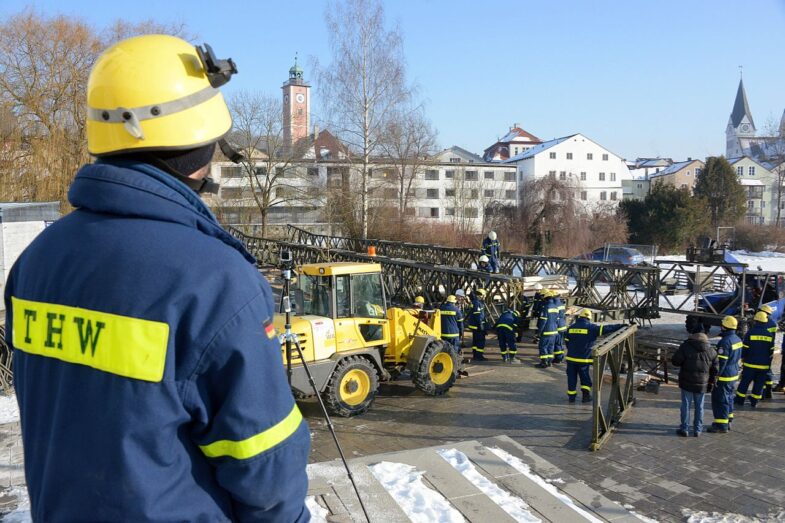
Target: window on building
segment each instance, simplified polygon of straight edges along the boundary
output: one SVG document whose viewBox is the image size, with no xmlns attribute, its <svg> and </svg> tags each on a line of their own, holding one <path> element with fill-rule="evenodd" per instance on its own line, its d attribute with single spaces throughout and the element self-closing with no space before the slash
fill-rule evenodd
<svg viewBox="0 0 785 523">
<path fill-rule="evenodd" d="M 701 169 L 696 167 L 695 169 L 695 173 L 696 179 L 701 173 Z"/>
<path fill-rule="evenodd" d="M 487 198 L 493 198 L 494 196 L 494 190 L 490 189 L 485 189 L 484 192 L 484 197 Z"/>
<path fill-rule="evenodd" d="M 455 189 L 445 189 L 445 197 L 454 197 L 455 195 Z"/>
<path fill-rule="evenodd" d="M 748 200 L 748 209 L 751 210 L 754 208 L 754 201 L 750 200 Z"/>
<path fill-rule="evenodd" d="M 425 175 L 425 180 L 439 180 L 439 171 L 437 170 L 426 170 Z"/>
<path fill-rule="evenodd" d="M 390 199 L 397 199 L 399 196 L 399 190 L 396 188 L 385 188 L 383 193 L 385 198 Z"/>
<path fill-rule="evenodd" d="M 602 160 L 605 161 L 607 161 L 609 159 L 609 155 L 607 154 L 603 154 L 602 156 Z"/>
<path fill-rule="evenodd" d="M 559 175 L 559 179 L 563 181 L 566 180 L 566 171 L 560 171 Z"/>
<path fill-rule="evenodd" d="M 680 188 L 682 189 L 686 189 L 688 188 L 687 184 L 681 184 Z"/>
<path fill-rule="evenodd" d="M 610 173 L 610 181 L 612 182 L 616 181 L 616 173 Z"/>
<path fill-rule="evenodd" d="M 242 197 L 242 188 L 238 187 L 221 187 L 221 197 L 225 199 L 234 199 Z"/>
<path fill-rule="evenodd" d="M 580 194 L 580 198 L 582 201 L 586 201 L 587 199 L 587 191 L 581 191 Z"/>
<path fill-rule="evenodd" d="M 243 171 L 242 167 L 238 166 L 231 166 L 227 167 L 221 167 L 221 174 L 222 178 L 243 178 Z"/>
<path fill-rule="evenodd" d="M 686 176 L 691 176 L 691 170 L 687 170 L 686 172 Z"/>
<path fill-rule="evenodd" d="M 519 173 L 519 180 L 522 181 L 523 181 L 524 177 L 524 173 L 522 171 L 520 172 Z"/>
<path fill-rule="evenodd" d="M 265 167 L 256 167 L 254 170 L 254 175 L 258 177 L 259 176 L 266 176 L 267 172 L 267 168 Z"/>
<path fill-rule="evenodd" d="M 549 177 L 555 179 L 556 175 L 556 171 L 554 170 L 550 171 L 549 172 Z"/>
<path fill-rule="evenodd" d="M 427 189 L 426 192 L 426 198 L 429 199 L 438 199 L 439 197 L 439 189 Z"/>
<path fill-rule="evenodd" d="M 372 178 L 374 174 L 374 169 L 370 168 L 367 169 L 367 174 L 368 178 Z"/>
<path fill-rule="evenodd" d="M 615 191 L 611 191 L 613 192 L 610 192 L 610 200 L 615 201 L 617 198 L 617 193 Z"/>
<path fill-rule="evenodd" d="M 606 201 L 607 197 L 606 191 L 601 191 L 600 194 L 600 200 Z"/>
<path fill-rule="evenodd" d="M 752 187 L 748 187 L 748 198 L 753 199 L 762 199 L 763 197 L 763 191 L 764 187 L 762 186 L 750 186 Z"/>
<path fill-rule="evenodd" d="M 319 175 L 319 171 L 317 167 L 309 167 L 307 170 L 307 175 L 310 176 L 317 176 Z"/>
<path fill-rule="evenodd" d="M 755 166 L 749 166 L 748 169 L 748 175 L 751 176 L 755 176 Z"/>
<path fill-rule="evenodd" d="M 506 190 L 505 193 L 505 199 L 511 200 L 515 200 L 516 198 L 516 191 L 514 190 Z"/>
<path fill-rule="evenodd" d="M 477 181 L 478 179 L 478 172 L 476 171 L 466 171 L 465 174 L 465 180 L 470 181 Z"/>
<path fill-rule="evenodd" d="M 514 182 L 515 180 L 515 172 L 513 171 L 506 171 L 508 172 L 504 172 L 504 181 L 510 182 Z"/>
<path fill-rule="evenodd" d="M 586 181 L 586 172 L 580 172 L 580 180 L 582 181 Z"/>
<path fill-rule="evenodd" d="M 274 171 L 276 177 L 286 177 L 287 173 L 287 170 L 283 167 L 276 167 Z"/>
<path fill-rule="evenodd" d="M 599 181 L 605 181 L 605 174 L 604 172 L 600 172 L 599 175 Z"/>
<path fill-rule="evenodd" d="M 737 176 L 743 176 L 744 169 L 743 166 L 737 166 L 736 171 L 737 172 Z"/>
<path fill-rule="evenodd" d="M 765 208 L 766 207 L 766 203 L 763 199 L 761 202 L 761 208 Z"/>
<path fill-rule="evenodd" d="M 449 160 L 450 163 L 459 163 L 461 162 L 461 158 L 457 157 L 450 157 Z"/>
<path fill-rule="evenodd" d="M 416 211 L 414 207 L 406 207 L 404 210 L 404 215 L 407 216 L 414 216 Z"/>
<path fill-rule="evenodd" d="M 593 160 L 593 154 L 591 153 L 587 153 L 587 160 Z"/>
<path fill-rule="evenodd" d="M 463 210 L 463 213 L 464 217 L 469 218 L 477 218 L 478 216 L 478 209 L 473 207 L 468 207 Z"/>
<path fill-rule="evenodd" d="M 455 214 L 455 208 L 451 207 L 447 207 L 449 208 L 445 208 L 445 216 L 454 216 Z"/>
<path fill-rule="evenodd" d="M 430 208 L 430 217 L 433 218 L 438 218 L 439 216 L 439 208 Z"/>
<path fill-rule="evenodd" d="M 485 171 L 484 174 L 484 179 L 487 180 L 494 180 L 494 172 L 492 171 Z"/>
<path fill-rule="evenodd" d="M 514 155 L 517 155 L 519 151 L 519 149 L 520 148 L 516 147 L 514 149 Z"/>
<path fill-rule="evenodd" d="M 550 152 L 549 154 L 549 158 L 552 159 L 556 159 L 556 152 Z"/>
<path fill-rule="evenodd" d="M 479 193 L 478 189 L 474 189 L 470 190 L 470 198 L 472 199 L 476 199 L 479 197 Z"/>
<path fill-rule="evenodd" d="M 642 184 L 640 183 L 638 183 L 637 186 L 638 189 L 642 189 Z"/>
<path fill-rule="evenodd" d="M 567 153 L 566 154 L 566 159 L 571 160 L 573 159 L 573 153 L 569 152 Z"/>
<path fill-rule="evenodd" d="M 445 178 L 449 179 L 453 179 L 455 176 L 455 171 L 453 170 L 446 170 L 445 173 Z"/>
</svg>

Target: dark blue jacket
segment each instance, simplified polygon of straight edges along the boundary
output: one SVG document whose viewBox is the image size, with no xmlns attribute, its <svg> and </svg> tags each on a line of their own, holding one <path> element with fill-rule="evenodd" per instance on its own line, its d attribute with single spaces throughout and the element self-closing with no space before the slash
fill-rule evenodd
<svg viewBox="0 0 785 523">
<path fill-rule="evenodd" d="M 497 333 L 501 332 L 501 330 L 505 330 L 513 334 L 517 333 L 520 316 L 518 312 L 513 310 L 508 309 L 503 313 L 500 316 L 495 325 Z"/>
<path fill-rule="evenodd" d="M 443 338 L 454 338 L 459 336 L 462 331 L 463 314 L 454 303 L 446 302 L 440 306 L 441 328 L 441 334 Z"/>
<path fill-rule="evenodd" d="M 567 344 L 567 354 L 565 359 L 569 362 L 580 364 L 587 364 L 592 363 L 592 351 L 593 345 L 597 338 L 603 335 L 612 333 L 620 329 L 625 326 L 624 324 L 610 325 L 598 325 L 593 323 L 586 318 L 578 318 L 567 330 L 565 336 L 565 340 Z"/>
<path fill-rule="evenodd" d="M 482 246 L 482 253 L 486 255 L 490 258 L 494 258 L 498 259 L 500 252 L 500 243 L 497 238 L 497 240 L 491 240 L 487 236 L 483 239 Z"/>
<path fill-rule="evenodd" d="M 753 326 L 747 333 L 744 339 L 742 357 L 744 361 L 742 366 L 760 370 L 769 370 L 774 348 L 774 333 L 769 332 L 767 324 L 755 322 Z"/>
<path fill-rule="evenodd" d="M 11 272 L 6 290 L 8 337 L 14 344 L 14 378 L 20 410 L 27 484 L 34 521 L 306 521 L 309 516 L 304 504 L 309 433 L 286 382 L 280 347 L 272 327 L 273 304 L 270 287 L 257 270 L 252 256 L 220 227 L 206 205 L 185 185 L 149 165 L 116 161 L 83 166 L 70 189 L 68 198 L 76 210 L 45 229 L 22 254 Z"/>
<path fill-rule="evenodd" d="M 558 332 L 558 318 L 559 314 L 558 303 L 554 297 L 549 297 L 544 303 L 542 307 L 538 323 L 538 331 L 540 336 L 547 336 L 556 335 Z"/>
<path fill-rule="evenodd" d="M 563 300 L 557 297 L 555 298 L 558 311 L 558 331 L 562 333 L 567 330 L 566 317 L 566 307 Z"/>
<path fill-rule="evenodd" d="M 739 371 L 739 364 L 742 354 L 743 342 L 737 335 L 735 330 L 723 330 L 721 333 L 721 338 L 717 345 L 717 352 L 719 360 L 719 366 L 718 379 L 721 381 L 734 381 L 738 379 Z"/>
<path fill-rule="evenodd" d="M 467 325 L 470 330 L 485 330 L 485 307 L 484 302 L 480 301 L 473 293 L 471 299 L 472 307 L 467 319 Z"/>
</svg>

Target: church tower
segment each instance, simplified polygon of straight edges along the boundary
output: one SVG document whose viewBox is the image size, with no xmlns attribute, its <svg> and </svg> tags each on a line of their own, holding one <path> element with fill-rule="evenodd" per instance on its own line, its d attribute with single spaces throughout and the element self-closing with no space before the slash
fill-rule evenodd
<svg viewBox="0 0 785 523">
<path fill-rule="evenodd" d="M 295 62 L 289 71 L 289 79 L 282 85 L 283 97 L 283 128 L 284 146 L 289 147 L 307 136 L 310 128 L 310 85 L 303 80 L 303 70 L 297 65 L 297 59 L 295 55 Z"/>
<path fill-rule="evenodd" d="M 756 133 L 754 122 L 749 107 L 742 79 L 740 79 L 736 97 L 726 130 L 726 158 L 738 157 L 745 154 L 745 148 L 741 141 L 742 138 L 753 138 Z"/>
</svg>

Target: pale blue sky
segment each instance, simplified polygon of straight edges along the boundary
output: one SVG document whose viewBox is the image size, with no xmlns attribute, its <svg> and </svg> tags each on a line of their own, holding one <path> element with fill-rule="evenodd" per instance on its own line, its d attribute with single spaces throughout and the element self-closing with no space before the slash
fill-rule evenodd
<svg viewBox="0 0 785 523">
<path fill-rule="evenodd" d="M 785 0 L 715 0 L 601 1 L 389 0 L 385 3 L 389 20 L 402 28 L 410 79 L 417 83 L 443 146 L 458 145 L 479 153 L 516 122 L 544 140 L 580 131 L 625 158 L 662 155 L 679 159 L 725 153 L 724 132 L 734 99 L 741 64 L 752 114 L 759 130 L 771 116 L 779 120 L 785 107 Z M 105 0 L 3 0 L 0 4 L 0 18 L 32 5 L 43 14 L 73 14 L 99 27 L 119 18 L 183 22 L 221 55 L 234 57 L 240 72 L 225 89 L 252 88 L 278 95 L 296 50 L 303 57 L 306 79 L 310 79 L 309 56 L 328 64 L 330 59 L 323 19 L 326 1 L 140 0 L 113 3 Z M 319 94 L 316 88 L 312 98 L 315 117 L 319 111 Z"/>
</svg>

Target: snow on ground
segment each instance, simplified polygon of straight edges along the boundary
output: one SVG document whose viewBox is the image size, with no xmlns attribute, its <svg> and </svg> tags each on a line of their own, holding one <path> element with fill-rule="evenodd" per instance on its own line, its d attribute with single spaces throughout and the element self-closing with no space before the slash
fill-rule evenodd
<svg viewBox="0 0 785 523">
<path fill-rule="evenodd" d="M 487 449 L 519 472 L 531 480 L 543 487 L 543 488 L 570 508 L 592 523 L 603 523 L 602 521 L 583 509 L 576 505 L 570 497 L 562 493 L 555 487 L 540 476 L 532 472 L 529 466 L 521 460 L 500 448 L 496 447 L 492 447 Z M 563 480 L 557 480 L 563 483 Z"/>
<path fill-rule="evenodd" d="M 785 511 L 764 516 L 752 517 L 732 513 L 724 514 L 715 512 L 693 511 L 685 509 L 681 512 L 686 519 L 686 523 L 780 523 L 785 522 Z"/>
<path fill-rule="evenodd" d="M 381 462 L 368 467 L 374 476 L 384 487 L 413 523 L 461 523 L 465 521 L 463 517 L 441 494 L 425 485 L 422 480 L 423 472 L 419 471 L 413 466 L 399 463 Z"/>
<path fill-rule="evenodd" d="M 32 523 L 32 519 L 30 513 L 29 499 L 26 487 L 23 486 L 19 487 L 14 487 L 5 493 L 18 499 L 18 507 L 13 511 L 2 516 L 2 521 L 5 523 Z"/>
<path fill-rule="evenodd" d="M 730 252 L 738 261 L 749 265 L 749 270 L 757 270 L 759 265 L 763 271 L 785 272 L 785 253 L 779 253 L 770 251 L 754 252 L 748 252 L 744 250 Z M 686 261 L 686 255 L 662 255 L 657 257 L 658 260 Z"/>
<path fill-rule="evenodd" d="M 11 394 L 12 395 L 0 395 L 0 425 L 19 421 L 19 413 L 17 401 L 15 395 Z"/>
<path fill-rule="evenodd" d="M 503 490 L 480 473 L 469 460 L 465 454 L 455 449 L 439 449 L 438 453 L 444 459 L 482 492 L 496 503 L 500 508 L 506 512 L 515 520 L 522 523 L 530 523 L 541 522 L 541 520 L 529 511 L 529 506 L 521 499 Z"/>
<path fill-rule="evenodd" d="M 659 523 L 658 520 L 653 519 L 642 515 L 635 512 L 633 505 L 626 504 L 622 506 L 629 511 L 632 515 L 645 523 Z"/>
<path fill-rule="evenodd" d="M 326 523 L 329 512 L 326 508 L 322 507 L 316 500 L 315 496 L 306 496 L 306 506 L 310 512 L 311 518 L 311 523 Z"/>
</svg>

